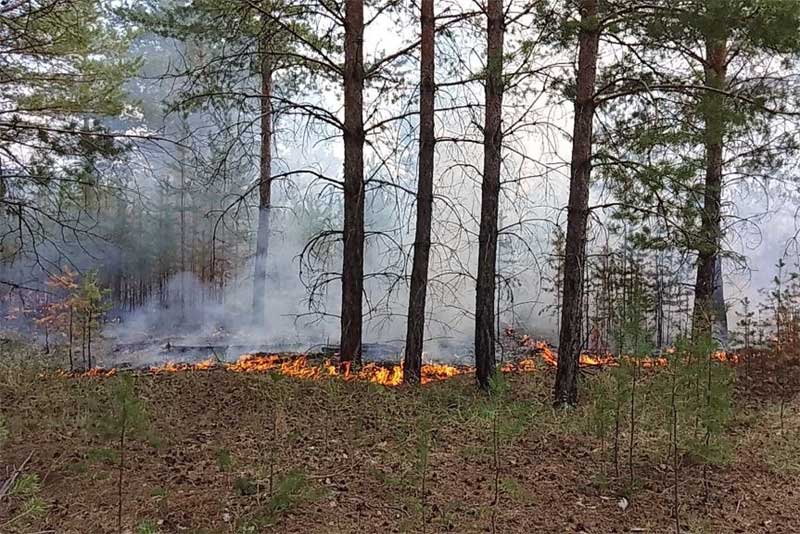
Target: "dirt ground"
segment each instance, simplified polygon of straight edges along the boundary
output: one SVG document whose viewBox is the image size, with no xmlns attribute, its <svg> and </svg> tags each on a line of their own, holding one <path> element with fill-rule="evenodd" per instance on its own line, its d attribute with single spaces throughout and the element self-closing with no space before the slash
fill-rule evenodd
<svg viewBox="0 0 800 534">
<path fill-rule="evenodd" d="M 254 374 L 215 370 L 135 375 L 135 391 L 147 413 L 146 423 L 129 432 L 121 450 L 111 391 L 120 378 L 44 377 L 37 371 L 8 365 L 0 370 L 0 409 L 5 421 L 0 434 L 0 481 L 33 453 L 10 494 L 0 500 L 0 532 L 7 534 L 85 534 L 117 532 L 121 453 L 125 464 L 122 474 L 122 528 L 130 533 L 350 533 L 423 532 L 570 533 L 675 532 L 673 458 L 669 453 L 668 424 L 648 415 L 648 388 L 646 376 L 640 387 L 641 405 L 632 461 L 629 457 L 630 433 L 621 429 L 618 474 L 610 438 L 602 441 L 589 431 L 589 398 L 575 412 L 554 412 L 548 402 L 554 373 L 548 369 L 508 377 L 508 392 L 499 400 L 487 400 L 465 375 L 412 390 L 330 379 L 300 380 L 272 374 Z M 700 461 L 681 451 L 679 470 L 679 521 L 682 531 L 696 533 L 800 533 L 800 404 L 773 396 L 775 379 L 751 369 L 745 377 L 739 369 L 735 417 L 725 432 L 732 452 L 729 462 L 704 469 Z M 583 381 L 586 387 L 599 378 L 590 376 Z"/>
</svg>

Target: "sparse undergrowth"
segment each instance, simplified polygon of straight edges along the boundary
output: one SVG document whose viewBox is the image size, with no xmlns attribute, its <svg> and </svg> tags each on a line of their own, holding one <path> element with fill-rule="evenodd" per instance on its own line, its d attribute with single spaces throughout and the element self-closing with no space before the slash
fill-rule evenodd
<svg viewBox="0 0 800 534">
<path fill-rule="evenodd" d="M 607 372 L 586 377 L 585 401 L 572 413 L 550 408 L 551 372 L 505 377 L 501 395 L 486 399 L 466 376 L 414 390 L 332 380 L 302 381 L 275 375 L 255 375 L 216 371 L 138 376 L 134 396 L 149 416 L 150 427 L 126 438 L 122 525 L 136 534 L 296 532 L 488 532 L 590 532 L 673 532 L 669 412 L 653 401 L 665 388 L 658 371 L 643 372 L 638 385 L 634 448 L 635 484 L 631 485 L 626 471 L 615 474 L 611 441 L 597 432 L 598 424 L 609 426 L 609 419 L 598 418 L 598 400 L 609 391 Z M 0 392 L 5 438 L 1 469 L 20 464 L 30 452 L 34 453 L 11 494 L 0 502 L 0 531 L 16 534 L 52 530 L 62 533 L 117 532 L 119 449 L 101 430 L 112 409 L 119 378 L 42 379 L 28 363 L 2 366 Z M 795 531 L 800 529 L 800 495 L 792 489 L 800 482 L 800 452 L 795 446 L 800 424 L 797 403 L 785 403 L 782 418 L 777 403 L 742 399 L 725 437 L 731 444 L 731 457 L 709 469 L 710 495 L 706 502 L 701 459 L 680 448 L 681 519 L 686 531 L 725 532 Z M 620 428 L 620 442 L 629 443 L 627 424 Z"/>
</svg>

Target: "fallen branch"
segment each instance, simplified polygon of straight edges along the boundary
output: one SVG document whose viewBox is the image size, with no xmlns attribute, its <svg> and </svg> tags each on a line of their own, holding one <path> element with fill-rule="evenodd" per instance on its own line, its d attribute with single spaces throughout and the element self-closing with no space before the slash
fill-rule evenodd
<svg viewBox="0 0 800 534">
<path fill-rule="evenodd" d="M 22 472 L 27 464 L 30 460 L 33 454 L 32 450 L 22 463 L 11 475 L 3 484 L 0 488 L 0 501 L 7 495 L 8 495 L 18 477 Z"/>
</svg>

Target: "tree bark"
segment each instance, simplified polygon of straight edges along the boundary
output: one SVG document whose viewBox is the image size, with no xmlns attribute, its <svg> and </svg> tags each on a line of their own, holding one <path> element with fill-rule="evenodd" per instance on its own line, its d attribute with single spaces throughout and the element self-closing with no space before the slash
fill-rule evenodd
<svg viewBox="0 0 800 534">
<path fill-rule="evenodd" d="M 581 337 L 583 284 L 586 258 L 587 223 L 592 151 L 592 132 L 595 107 L 594 97 L 600 32 L 597 0 L 582 0 L 580 5 L 581 27 L 579 34 L 579 49 L 570 184 L 564 268 L 564 282 L 562 298 L 558 363 L 554 394 L 556 406 L 574 406 L 577 402 L 577 382 L 582 341 Z"/>
<path fill-rule="evenodd" d="M 487 58 L 485 92 L 484 152 L 477 280 L 476 293 L 475 332 L 475 354 L 477 382 L 482 389 L 488 389 L 490 379 L 495 369 L 495 344 L 494 321 L 496 264 L 498 229 L 498 213 L 500 182 L 502 135 L 503 64 L 504 18 L 502 0 L 487 0 Z"/>
<path fill-rule="evenodd" d="M 259 204 L 258 225 L 256 241 L 256 253 L 254 263 L 254 278 L 253 311 L 254 320 L 259 326 L 265 322 L 265 308 L 268 252 L 270 235 L 271 195 L 271 187 L 272 183 L 271 168 L 272 122 L 273 118 L 271 97 L 272 91 L 273 76 L 271 59 L 268 53 L 269 47 L 269 37 L 265 29 L 259 45 L 261 56 L 260 68 L 261 86 L 260 109 L 260 124 L 261 128 L 260 141 L 259 192 Z"/>
<path fill-rule="evenodd" d="M 727 325 L 724 301 L 719 292 L 715 303 L 714 297 L 718 284 L 722 284 L 721 267 L 718 272 L 719 253 L 721 242 L 721 203 L 723 167 L 724 117 L 724 95 L 709 90 L 704 97 L 705 104 L 704 109 L 706 166 L 703 207 L 701 211 L 701 225 L 698 243 L 697 275 L 695 289 L 693 320 L 693 333 L 697 336 L 710 336 L 720 329 L 721 322 Z M 707 41 L 706 46 L 705 81 L 707 86 L 717 89 L 724 89 L 726 85 L 728 49 L 726 39 Z"/>
<path fill-rule="evenodd" d="M 344 138 L 344 215 L 340 357 L 342 361 L 352 361 L 360 365 L 362 346 L 362 313 L 364 254 L 364 186 L 363 151 L 365 136 L 363 121 L 363 92 L 364 78 L 363 53 L 364 9 L 363 0 L 345 0 L 345 24 L 344 105 L 345 109 Z"/>
<path fill-rule="evenodd" d="M 421 378 L 422 351 L 423 347 L 426 297 L 428 281 L 429 257 L 431 245 L 431 232 L 433 196 L 434 146 L 434 98 L 435 94 L 434 65 L 435 22 L 433 4 L 435 0 L 422 0 L 421 7 L 420 123 L 418 169 L 418 181 L 416 227 L 407 324 L 407 330 L 404 363 L 404 381 L 408 383 L 418 383 Z"/>
</svg>

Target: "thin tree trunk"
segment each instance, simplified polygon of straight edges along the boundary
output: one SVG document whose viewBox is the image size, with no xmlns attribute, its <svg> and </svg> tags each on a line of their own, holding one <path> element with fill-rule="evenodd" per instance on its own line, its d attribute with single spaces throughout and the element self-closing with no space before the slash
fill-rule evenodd
<svg viewBox="0 0 800 534">
<path fill-rule="evenodd" d="M 678 415 L 676 399 L 676 391 L 677 387 L 676 380 L 676 370 L 673 368 L 671 377 L 672 383 L 671 400 L 672 422 L 671 434 L 672 440 L 672 448 L 673 478 L 673 513 L 675 521 L 675 530 L 676 534 L 681 534 L 679 511 L 680 509 L 679 490 L 679 473 L 678 452 L 677 448 L 678 442 L 678 438 L 677 434 L 678 428 Z"/>
<path fill-rule="evenodd" d="M 69 312 L 69 319 L 68 330 L 69 346 L 68 351 L 70 371 L 74 371 L 73 343 L 73 309 L 70 305 Z"/>
<path fill-rule="evenodd" d="M 570 185 L 564 270 L 564 281 L 558 362 L 554 396 L 556 406 L 576 405 L 577 401 L 577 383 L 581 345 L 581 338 L 583 282 L 585 269 L 588 209 L 592 148 L 592 130 L 595 107 L 594 98 L 600 31 L 597 15 L 598 11 L 597 0 L 582 0 L 580 8 L 581 16 L 581 28 L 579 36 L 579 50 Z"/>
<path fill-rule="evenodd" d="M 615 475 L 618 479 L 620 475 L 619 466 L 619 455 L 620 435 L 621 413 L 621 378 L 617 378 L 616 391 L 615 416 L 615 428 L 614 445 L 613 456 L 615 468 Z"/>
<path fill-rule="evenodd" d="M 701 226 L 698 247 L 697 272 L 693 318 L 693 331 L 695 335 L 712 335 L 712 327 L 720 323 L 725 314 L 724 302 L 715 304 L 714 298 L 718 278 L 717 273 L 721 240 L 721 203 L 723 164 L 724 118 L 724 96 L 715 92 L 708 91 L 705 96 L 704 116 L 705 130 L 706 174 L 704 188 L 704 202 L 701 214 Z M 726 84 L 727 64 L 727 46 L 726 39 L 706 42 L 705 82 L 707 86 L 723 90 Z"/>
<path fill-rule="evenodd" d="M 404 382 L 418 383 L 421 378 L 421 372 L 426 296 L 428 281 L 429 257 L 431 242 L 431 232 L 433 196 L 434 146 L 434 95 L 435 91 L 434 70 L 434 37 L 435 27 L 433 0 L 422 0 L 421 7 L 420 122 L 416 227 L 407 324 L 407 329 L 404 364 Z"/>
<path fill-rule="evenodd" d="M 365 136 L 363 121 L 363 87 L 364 83 L 363 50 L 364 11 L 363 0 L 345 0 L 345 24 L 344 105 L 345 109 L 344 140 L 344 213 L 341 324 L 340 357 L 343 362 L 351 361 L 360 364 L 362 347 L 362 315 L 364 252 L 364 205 L 363 152 Z"/>
<path fill-rule="evenodd" d="M 92 313 L 90 308 L 88 313 L 87 328 L 87 357 L 88 363 L 90 370 L 93 366 L 91 347 L 91 342 L 92 320 Z"/>
<path fill-rule="evenodd" d="M 584 290 L 582 294 L 583 316 L 584 331 L 583 338 L 588 341 L 590 340 L 591 332 L 591 325 L 590 302 L 592 289 L 589 282 L 589 270 L 588 266 L 584 270 L 584 278 L 583 282 L 584 286 Z"/>
<path fill-rule="evenodd" d="M 81 341 L 81 353 L 83 365 L 84 369 L 87 370 L 91 367 L 87 365 L 86 352 L 86 324 L 84 319 L 82 324 Z"/>
<path fill-rule="evenodd" d="M 122 521 L 123 499 L 123 481 L 125 465 L 125 441 L 127 426 L 127 414 L 122 417 L 122 423 L 120 435 L 119 449 L 120 457 L 118 480 L 118 510 L 117 519 L 118 533 L 122 534 Z"/>
<path fill-rule="evenodd" d="M 656 300 L 655 304 L 656 324 L 656 346 L 659 351 L 663 348 L 664 344 L 664 285 L 661 264 L 657 258 L 656 263 Z"/>
<path fill-rule="evenodd" d="M 260 116 L 261 126 L 261 133 L 259 191 L 259 210 L 255 260 L 254 267 L 253 317 L 256 324 L 261 325 L 265 319 L 265 307 L 268 253 L 270 232 L 271 182 L 272 108 L 271 98 L 272 90 L 272 65 L 268 54 L 269 36 L 265 28 L 261 37 L 261 63 L 260 67 L 261 83 Z"/>
<path fill-rule="evenodd" d="M 475 323 L 475 352 L 477 380 L 482 389 L 489 389 L 489 380 L 495 369 L 495 349 L 494 314 L 496 266 L 502 137 L 503 59 L 504 17 L 502 0 L 487 0 L 487 61 L 485 87 L 484 153 L 477 281 Z"/>
<path fill-rule="evenodd" d="M 186 187 L 185 166 L 185 156 L 182 152 L 180 166 L 180 195 L 179 199 L 180 205 L 180 291 L 180 315 L 181 323 L 184 323 L 186 319 L 186 230 L 186 212 L 185 191 Z M 160 279 L 158 287 L 163 288 L 163 283 Z"/>
<path fill-rule="evenodd" d="M 629 448 L 629 489 L 633 491 L 634 481 L 634 471 L 633 454 L 635 442 L 636 430 L 636 392 L 638 365 L 634 364 L 632 367 L 631 394 L 630 401 L 630 425 Z"/>
</svg>

